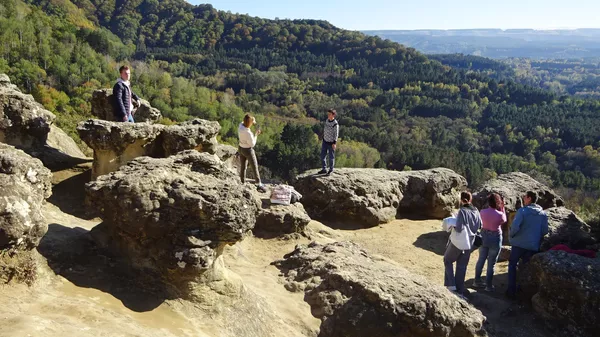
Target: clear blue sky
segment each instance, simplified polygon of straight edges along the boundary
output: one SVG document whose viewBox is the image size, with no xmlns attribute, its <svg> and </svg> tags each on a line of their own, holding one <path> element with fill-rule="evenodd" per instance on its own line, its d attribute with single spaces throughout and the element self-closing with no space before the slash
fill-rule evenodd
<svg viewBox="0 0 600 337">
<path fill-rule="evenodd" d="M 188 0 L 191 4 L 210 3 L 217 9 L 266 18 L 315 19 L 324 19 L 341 28 L 356 30 L 379 29 L 457 29 L 480 28 L 529 28 L 540 29 L 563 28 L 600 28 L 600 0 L 426 0 L 275 0 L 238 0 L 198 1 Z"/>
</svg>

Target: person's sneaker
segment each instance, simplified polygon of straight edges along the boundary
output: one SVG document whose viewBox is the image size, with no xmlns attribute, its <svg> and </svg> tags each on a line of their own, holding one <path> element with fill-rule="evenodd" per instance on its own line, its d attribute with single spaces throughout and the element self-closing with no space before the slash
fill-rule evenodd
<svg viewBox="0 0 600 337">
<path fill-rule="evenodd" d="M 257 191 L 261 192 L 262 193 L 266 193 L 267 191 L 267 190 L 263 184 L 257 186 Z"/>
<path fill-rule="evenodd" d="M 331 170 L 327 172 L 327 174 L 328 176 L 332 174 L 333 172 L 333 170 Z"/>
<path fill-rule="evenodd" d="M 316 173 L 319 174 L 326 174 L 327 172 L 327 170 L 323 169 L 318 172 Z"/>
<path fill-rule="evenodd" d="M 495 291 L 495 287 L 492 285 L 490 286 L 486 286 L 485 289 L 486 292 L 493 292 Z"/>
<path fill-rule="evenodd" d="M 454 286 L 446 286 L 446 287 L 449 291 L 454 292 L 456 291 L 456 287 Z"/>
<path fill-rule="evenodd" d="M 484 282 L 482 280 L 478 280 L 476 278 L 473 282 L 473 287 L 478 288 L 484 288 L 485 286 Z"/>
<path fill-rule="evenodd" d="M 468 303 L 468 298 L 464 295 L 457 292 L 453 292 L 456 296 L 463 300 L 467 301 Z"/>
</svg>

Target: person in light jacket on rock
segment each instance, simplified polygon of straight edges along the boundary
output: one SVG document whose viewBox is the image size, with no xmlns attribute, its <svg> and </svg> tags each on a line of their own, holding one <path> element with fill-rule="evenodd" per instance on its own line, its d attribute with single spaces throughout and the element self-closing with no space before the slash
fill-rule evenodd
<svg viewBox="0 0 600 337">
<path fill-rule="evenodd" d="M 444 256 L 445 273 L 444 284 L 449 290 L 454 291 L 462 298 L 464 298 L 465 289 L 464 284 L 466 272 L 471 253 L 471 249 L 463 250 L 457 248 L 449 239 Z M 475 235 L 482 226 L 482 222 L 480 214 L 477 208 L 472 205 L 472 197 L 471 193 L 466 191 L 461 193 L 460 197 L 461 201 L 461 205 L 456 218 L 456 224 L 452 230 L 462 233 L 462 231 L 468 231 L 468 241 L 469 239 L 471 248 L 475 239 Z M 454 271 L 454 264 L 456 261 L 456 274 Z"/>
<path fill-rule="evenodd" d="M 119 70 L 120 74 L 120 77 L 114 86 L 113 89 L 114 108 L 115 120 L 119 122 L 129 122 L 134 123 L 133 112 L 134 114 L 134 105 L 139 106 L 139 97 L 132 91 L 130 81 L 130 70 L 128 66 L 121 66 Z"/>
<path fill-rule="evenodd" d="M 508 298 L 515 298 L 517 290 L 517 264 L 521 261 L 523 265 L 527 263 L 532 256 L 539 251 L 543 238 L 549 232 L 548 223 L 548 217 L 540 205 L 536 204 L 538 197 L 536 193 L 528 190 L 522 198 L 525 206 L 519 209 L 511 225 L 509 233 L 510 242 L 512 247 L 509 259 L 508 276 L 508 288 L 506 294 Z"/>
<path fill-rule="evenodd" d="M 330 175 L 334 169 L 336 144 L 338 139 L 339 133 L 339 125 L 336 119 L 336 110 L 330 109 L 328 112 L 328 118 L 325 122 L 322 145 L 321 154 L 322 170 L 317 173 L 320 174 L 325 174 Z M 328 155 L 329 159 L 329 169 L 327 169 L 327 164 L 326 159 Z"/>
<path fill-rule="evenodd" d="M 261 130 L 257 130 L 255 134 L 253 134 L 250 128 L 257 122 L 254 117 L 246 113 L 242 123 L 240 123 L 238 128 L 239 142 L 239 146 L 238 151 L 240 155 L 240 178 L 243 184 L 246 178 L 246 169 L 248 161 L 253 171 L 257 184 L 257 190 L 264 193 L 266 189 L 262 183 L 260 177 L 256 155 L 254 149 L 257 141 L 257 137 L 261 134 Z"/>
</svg>

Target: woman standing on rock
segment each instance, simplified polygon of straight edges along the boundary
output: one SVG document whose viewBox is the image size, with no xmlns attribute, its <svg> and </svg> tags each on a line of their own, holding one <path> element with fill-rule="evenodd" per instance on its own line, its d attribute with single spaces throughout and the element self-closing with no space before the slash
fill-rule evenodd
<svg viewBox="0 0 600 337">
<path fill-rule="evenodd" d="M 255 134 L 252 133 L 250 129 L 256 122 L 255 118 L 249 114 L 245 114 L 243 122 L 238 126 L 239 144 L 238 151 L 240 155 L 240 177 L 243 184 L 245 180 L 247 163 L 248 161 L 253 170 L 257 184 L 257 191 L 265 193 L 266 189 L 262 183 L 260 177 L 256 155 L 254 149 L 257 141 L 257 137 L 261 134 L 261 129 L 257 130 Z"/>
<path fill-rule="evenodd" d="M 499 256 L 502 244 L 502 232 L 501 225 L 506 223 L 507 219 L 504 207 L 504 202 L 499 194 L 493 193 L 488 198 L 488 203 L 489 207 L 481 211 L 481 218 L 483 223 L 482 236 L 482 245 L 479 249 L 479 258 L 476 267 L 474 285 L 476 287 L 481 287 L 485 286 L 485 291 L 493 291 L 493 286 L 492 282 L 494 273 L 494 268 Z M 485 285 L 481 279 L 482 271 L 487 258 L 488 265 Z"/>
<path fill-rule="evenodd" d="M 482 221 L 479 211 L 472 204 L 472 195 L 468 192 L 462 192 L 460 196 L 461 200 L 461 206 L 458 213 L 455 226 L 452 229 L 451 238 L 448 242 L 447 248 L 444 255 L 445 273 L 445 277 L 444 284 L 449 290 L 454 291 L 462 298 L 464 294 L 464 282 L 467 268 L 475 238 L 475 235 L 482 225 Z M 454 273 L 454 264 L 456 261 L 456 273 Z M 453 235 L 456 238 L 462 238 L 461 242 L 457 239 L 453 239 Z M 457 244 L 462 247 L 458 249 Z"/>
</svg>

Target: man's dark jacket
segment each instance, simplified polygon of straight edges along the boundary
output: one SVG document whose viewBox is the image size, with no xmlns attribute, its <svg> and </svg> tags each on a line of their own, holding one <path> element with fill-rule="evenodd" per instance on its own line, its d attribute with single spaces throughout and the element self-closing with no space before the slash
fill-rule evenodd
<svg viewBox="0 0 600 337">
<path fill-rule="evenodd" d="M 132 92 L 128 86 L 119 80 L 113 87 L 113 97 L 114 113 L 116 121 L 123 121 L 125 117 L 131 113 L 129 104 L 131 95 L 134 100 L 139 100 L 139 98 L 136 94 Z"/>
</svg>

